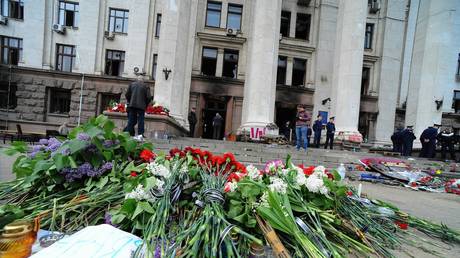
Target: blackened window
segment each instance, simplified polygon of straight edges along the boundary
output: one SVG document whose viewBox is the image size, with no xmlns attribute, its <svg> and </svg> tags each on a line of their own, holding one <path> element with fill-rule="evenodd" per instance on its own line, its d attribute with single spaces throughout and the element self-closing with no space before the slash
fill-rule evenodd
<svg viewBox="0 0 460 258">
<path fill-rule="evenodd" d="M 452 107 L 453 108 L 455 109 L 455 113 L 459 113 L 460 111 L 460 91 L 454 90 L 453 98 L 453 102 Z"/>
<path fill-rule="evenodd" d="M 301 86 L 305 85 L 305 84 L 306 64 L 307 60 L 303 59 L 294 58 L 293 64 L 292 81 L 292 86 Z"/>
<path fill-rule="evenodd" d="M 77 3 L 63 1 L 59 1 L 59 24 L 62 25 L 72 27 L 78 27 L 78 21 L 79 17 L 78 16 L 79 8 L 79 4 Z"/>
<path fill-rule="evenodd" d="M 56 47 L 56 70 L 61 71 L 72 72 L 72 68 L 75 61 L 76 54 L 75 47 L 71 45 L 67 45 L 57 44 Z"/>
<path fill-rule="evenodd" d="M 22 0 L 1 0 L 1 6 L 0 4 L 1 10 L 1 15 L 16 19 L 20 19 L 20 20 L 24 19 L 24 1 Z"/>
<path fill-rule="evenodd" d="M 286 11 L 282 11 L 281 14 L 281 20 L 280 33 L 281 33 L 283 37 L 289 37 L 290 32 L 290 28 L 291 12 Z"/>
<path fill-rule="evenodd" d="M 110 105 L 115 102 L 120 104 L 121 94 L 107 93 L 99 93 L 100 98 L 99 113 L 97 114 L 102 114 L 104 110 L 106 110 L 109 106 Z"/>
<path fill-rule="evenodd" d="M 70 110 L 71 96 L 71 91 L 69 90 L 64 89 L 50 88 L 49 93 L 50 91 L 50 100 L 49 113 L 62 114 L 68 114 Z"/>
<path fill-rule="evenodd" d="M 4 64 L 18 65 L 19 61 L 22 60 L 23 45 L 23 41 L 22 39 L 9 37 L 0 36 L 1 44 L 1 63 Z"/>
<path fill-rule="evenodd" d="M 106 75 L 117 76 L 121 76 L 124 70 L 125 55 L 125 51 L 107 50 L 106 53 L 106 62 L 105 73 Z"/>
<path fill-rule="evenodd" d="M 241 22 L 242 16 L 243 6 L 239 5 L 229 4 L 228 7 L 227 23 L 227 27 L 228 29 L 239 30 L 241 29 Z"/>
<path fill-rule="evenodd" d="M 285 85 L 286 81 L 287 62 L 287 57 L 283 56 L 279 56 L 278 59 L 277 79 L 277 84 L 281 85 Z"/>
<path fill-rule="evenodd" d="M 363 67 L 362 72 L 361 92 L 361 96 L 367 95 L 369 94 L 370 76 L 370 68 L 368 67 Z"/>
<path fill-rule="evenodd" d="M 295 38 L 299 39 L 308 40 L 309 40 L 310 27 L 311 21 L 311 14 L 297 13 L 296 25 L 296 29 Z"/>
<path fill-rule="evenodd" d="M 225 49 L 224 52 L 224 59 L 222 75 L 224 77 L 236 79 L 237 78 L 238 68 L 238 58 L 239 54 L 238 50 L 231 50 Z"/>
<path fill-rule="evenodd" d="M 457 73 L 455 74 L 460 75 L 460 52 L 458 55 L 457 71 Z"/>
<path fill-rule="evenodd" d="M 11 83 L 10 85 L 8 82 L 4 81 L 5 82 L 0 82 L 0 108 L 5 109 L 12 109 L 16 108 L 17 104 L 17 99 L 16 94 L 17 88 L 16 84 Z"/>
<path fill-rule="evenodd" d="M 157 61 L 158 55 L 156 54 L 154 54 L 153 57 L 152 73 L 152 79 L 155 80 L 156 80 L 157 66 Z"/>
<path fill-rule="evenodd" d="M 372 49 L 372 45 L 374 29 L 374 24 L 368 23 L 366 25 L 365 35 L 365 39 L 364 48 L 367 49 Z"/>
<path fill-rule="evenodd" d="M 217 58 L 217 49 L 215 48 L 210 48 L 204 47 L 203 49 L 201 70 L 203 75 L 211 76 L 215 76 L 216 72 Z"/>
<path fill-rule="evenodd" d="M 155 37 L 159 37 L 160 36 L 161 22 L 162 14 L 157 14 L 156 22 Z"/>
<path fill-rule="evenodd" d="M 109 21 L 109 26 L 108 30 L 113 32 L 122 33 L 127 33 L 128 27 L 128 17 L 129 11 L 127 10 L 116 9 L 110 8 Z"/>
<path fill-rule="evenodd" d="M 208 1 L 207 5 L 206 22 L 206 26 L 209 27 L 220 27 L 221 9 L 221 3 L 216 2 L 212 2 Z"/>
</svg>

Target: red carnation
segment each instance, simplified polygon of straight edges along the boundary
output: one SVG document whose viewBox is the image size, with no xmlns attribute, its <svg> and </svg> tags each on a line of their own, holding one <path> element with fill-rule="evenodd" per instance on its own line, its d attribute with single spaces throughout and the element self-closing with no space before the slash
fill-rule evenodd
<svg viewBox="0 0 460 258">
<path fill-rule="evenodd" d="M 179 155 L 181 157 L 185 156 L 185 153 L 181 151 L 181 150 L 177 148 L 174 148 L 169 151 L 171 152 L 169 152 L 171 157 L 173 157 L 177 155 Z"/>
<path fill-rule="evenodd" d="M 346 192 L 347 196 L 352 196 L 353 194 L 353 192 L 352 191 L 348 191 Z"/>
<path fill-rule="evenodd" d="M 150 162 L 155 156 L 155 154 L 151 151 L 147 149 L 143 149 L 145 150 L 142 150 L 139 156 L 142 159 L 147 162 Z"/>
<path fill-rule="evenodd" d="M 303 169 L 305 175 L 310 176 L 312 173 L 313 175 L 313 172 L 315 168 L 315 166 L 311 166 Z"/>
<path fill-rule="evenodd" d="M 225 153 L 224 152 L 223 157 L 226 162 L 235 162 L 235 158 L 233 154 L 229 152 Z"/>
<path fill-rule="evenodd" d="M 133 177 L 137 177 L 138 174 L 134 171 L 133 171 L 129 174 Z"/>
<path fill-rule="evenodd" d="M 217 165 L 221 166 L 224 162 L 225 164 L 225 159 L 223 157 L 219 156 L 213 156 L 211 160 L 212 164 L 213 165 Z"/>
<path fill-rule="evenodd" d="M 208 160 L 212 159 L 212 155 L 213 156 L 211 152 L 207 151 L 203 151 L 202 154 L 203 158 L 206 158 Z"/>
</svg>

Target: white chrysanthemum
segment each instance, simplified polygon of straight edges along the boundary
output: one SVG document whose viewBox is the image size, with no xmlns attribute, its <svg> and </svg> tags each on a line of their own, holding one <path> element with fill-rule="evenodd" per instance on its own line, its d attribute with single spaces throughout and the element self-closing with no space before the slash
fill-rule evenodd
<svg viewBox="0 0 460 258">
<path fill-rule="evenodd" d="M 290 170 L 288 169 L 282 169 L 281 171 L 281 175 L 286 176 L 287 176 Z"/>
<path fill-rule="evenodd" d="M 147 200 L 151 198 L 150 194 L 147 192 L 145 190 L 142 184 L 139 184 L 134 190 L 129 193 L 128 192 L 125 196 L 125 199 L 134 199 L 138 201 L 143 200 Z"/>
<path fill-rule="evenodd" d="M 153 175 L 159 176 L 167 179 L 168 178 L 169 178 L 171 174 L 170 172 L 164 165 L 156 163 L 157 162 L 152 162 L 147 165 L 147 170 Z"/>
<path fill-rule="evenodd" d="M 295 179 L 297 184 L 300 186 L 306 185 L 307 183 L 307 178 L 303 172 L 303 171 L 302 169 L 299 173 L 298 169 L 297 172 L 296 179 Z"/>
<path fill-rule="evenodd" d="M 328 193 L 328 189 L 324 184 L 323 177 L 321 176 L 315 176 L 311 175 L 313 176 L 309 176 L 306 181 L 306 186 L 309 191 L 315 193 L 320 193 L 324 195 L 325 195 Z"/>
<path fill-rule="evenodd" d="M 320 188 L 320 193 L 324 195 L 327 195 L 328 193 L 328 188 L 325 186 L 324 186 Z"/>
<path fill-rule="evenodd" d="M 285 194 L 287 189 L 287 185 L 281 178 L 277 177 L 272 177 L 270 178 L 271 184 L 268 186 L 271 191 L 280 193 Z"/>
<path fill-rule="evenodd" d="M 313 172 L 316 173 L 320 173 L 324 174 L 326 170 L 324 166 L 319 166 L 315 167 L 315 168 Z"/>
<path fill-rule="evenodd" d="M 256 167 L 252 165 L 248 165 L 246 168 L 247 172 L 247 174 L 250 178 L 254 180 L 258 180 L 262 178 L 262 176 L 259 171 Z"/>
</svg>

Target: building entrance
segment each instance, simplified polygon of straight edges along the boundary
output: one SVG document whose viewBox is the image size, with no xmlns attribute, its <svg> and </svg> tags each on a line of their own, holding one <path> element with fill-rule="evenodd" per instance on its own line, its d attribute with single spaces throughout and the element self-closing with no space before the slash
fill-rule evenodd
<svg viewBox="0 0 460 258">
<path fill-rule="evenodd" d="M 227 97 L 205 96 L 205 103 L 202 115 L 203 119 L 203 131 L 202 138 L 213 139 L 222 139 L 224 136 L 225 128 L 225 124 L 227 109 L 227 101 L 228 103 Z M 213 121 L 216 115 L 218 114 L 222 117 L 220 126 L 213 126 Z"/>
<path fill-rule="evenodd" d="M 295 104 L 285 104 L 277 103 L 276 107 L 276 120 L 275 118 L 276 123 L 279 128 L 279 133 L 286 136 L 286 137 L 289 141 L 291 129 L 295 129 L 295 119 L 297 110 Z M 294 137 L 295 130 L 292 130 L 292 137 Z"/>
</svg>

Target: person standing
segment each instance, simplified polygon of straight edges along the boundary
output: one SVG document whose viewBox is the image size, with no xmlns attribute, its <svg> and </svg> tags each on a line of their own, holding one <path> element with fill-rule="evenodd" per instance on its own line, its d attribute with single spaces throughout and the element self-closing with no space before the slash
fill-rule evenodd
<svg viewBox="0 0 460 258">
<path fill-rule="evenodd" d="M 302 145 L 305 151 L 306 151 L 308 147 L 307 134 L 307 126 L 310 121 L 310 117 L 302 105 L 298 105 L 297 109 L 296 120 L 296 149 L 299 151 Z"/>
<path fill-rule="evenodd" d="M 192 107 L 190 112 L 188 116 L 188 120 L 190 127 L 189 137 L 194 137 L 194 134 L 197 121 L 196 111 L 195 107 Z"/>
<path fill-rule="evenodd" d="M 221 139 L 221 131 L 223 123 L 223 119 L 221 115 L 218 113 L 216 113 L 215 117 L 214 117 L 212 122 L 213 130 L 213 139 Z"/>
<path fill-rule="evenodd" d="M 413 147 L 413 143 L 416 138 L 415 134 L 413 132 L 413 126 L 407 126 L 407 127 L 402 133 L 402 144 L 403 142 L 402 148 L 403 156 L 411 156 Z"/>
<path fill-rule="evenodd" d="M 451 160 L 456 160 L 456 158 L 454 148 L 454 133 L 449 129 L 444 129 L 443 131 L 438 134 L 437 139 L 441 144 L 441 156 L 442 160 L 446 160 L 446 151 L 448 150 L 450 154 Z"/>
<path fill-rule="evenodd" d="M 315 121 L 313 126 L 314 138 L 314 144 L 316 148 L 318 148 L 320 147 L 321 133 L 321 132 L 323 128 L 322 120 L 322 116 L 320 115 L 318 115 L 316 120 Z"/>
<path fill-rule="evenodd" d="M 330 149 L 333 149 L 333 144 L 335 132 L 336 130 L 334 121 L 334 117 L 331 117 L 326 125 L 326 140 L 325 147 L 323 148 L 327 149 L 329 143 L 330 146 Z"/>
<path fill-rule="evenodd" d="M 403 151 L 403 147 L 402 132 L 402 128 L 398 128 L 391 137 L 391 140 L 393 144 L 393 152 L 396 152 L 401 154 L 402 156 Z"/>
<path fill-rule="evenodd" d="M 441 125 L 435 124 L 434 125 L 429 127 L 423 131 L 420 137 L 420 140 L 422 144 L 422 150 L 420 156 L 421 157 L 430 158 L 434 158 L 436 153 L 436 141 L 438 133 L 438 128 Z"/>
<path fill-rule="evenodd" d="M 135 130 L 134 128 L 137 123 L 138 127 L 138 135 L 143 137 L 144 131 L 144 125 L 145 111 L 148 105 L 152 101 L 152 96 L 150 92 L 150 88 L 144 83 L 142 76 L 139 76 L 137 80 L 129 85 L 128 89 L 125 95 L 128 105 L 127 111 L 128 115 L 128 124 L 123 130 L 130 133 L 131 137 L 135 135 Z"/>
<path fill-rule="evenodd" d="M 308 145 L 309 147 L 311 142 L 310 139 L 311 141 L 312 130 L 310 124 L 307 124 L 307 139 Z"/>
</svg>

